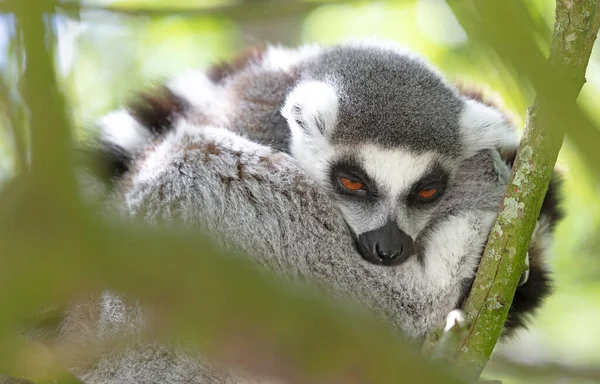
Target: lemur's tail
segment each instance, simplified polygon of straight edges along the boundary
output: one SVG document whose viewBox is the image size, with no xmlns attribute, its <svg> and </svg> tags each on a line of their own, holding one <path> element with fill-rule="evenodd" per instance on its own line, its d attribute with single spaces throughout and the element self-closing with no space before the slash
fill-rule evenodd
<svg viewBox="0 0 600 384">
<path fill-rule="evenodd" d="M 96 158 L 101 172 L 105 175 L 115 179 L 119 178 L 128 171 L 132 161 L 148 144 L 157 139 L 167 132 L 171 130 L 176 120 L 184 115 L 190 107 L 190 103 L 185 95 L 173 89 L 168 85 L 162 85 L 150 91 L 140 94 L 125 108 L 112 112 L 100 119 L 97 125 L 98 141 L 95 146 Z"/>
<path fill-rule="evenodd" d="M 266 46 L 248 48 L 231 61 L 217 63 L 205 71 L 191 70 L 171 79 L 159 86 L 138 95 L 127 107 L 109 114 L 100 120 L 96 130 L 99 134 L 99 141 L 93 149 L 103 174 L 113 179 L 117 179 L 127 172 L 136 156 L 146 148 L 148 144 L 159 138 L 172 129 L 178 119 L 183 118 L 193 111 L 198 112 L 210 107 L 211 103 L 219 97 L 218 90 L 221 84 L 230 77 L 260 59 L 265 52 Z"/>
</svg>

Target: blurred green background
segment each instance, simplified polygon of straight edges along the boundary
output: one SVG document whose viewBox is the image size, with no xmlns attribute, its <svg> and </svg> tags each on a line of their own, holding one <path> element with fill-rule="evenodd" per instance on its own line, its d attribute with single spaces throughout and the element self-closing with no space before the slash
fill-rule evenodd
<svg viewBox="0 0 600 384">
<path fill-rule="evenodd" d="M 522 94 L 518 78 L 494 56 L 473 46 L 444 0 L 368 1 L 314 1 L 170 0 L 87 2 L 89 9 L 65 13 L 53 20 L 58 32 L 57 68 L 80 135 L 84 135 L 89 124 L 103 114 L 121 105 L 138 90 L 164 78 L 190 68 L 202 67 L 231 57 L 243 47 L 263 42 L 291 45 L 308 42 L 333 43 L 357 36 L 375 36 L 395 40 L 423 55 L 442 70 L 449 79 L 479 84 L 494 90 L 512 113 L 519 127 L 523 125 L 527 107 L 533 102 L 533 92 Z M 528 331 L 521 332 L 497 351 L 528 364 L 538 365 L 550 362 L 600 367 L 600 211 L 600 185 L 567 141 L 560 155 L 559 166 L 564 171 L 566 180 L 563 191 L 566 218 L 559 227 L 551 263 L 556 283 L 554 295 L 547 301 Z M 21 65 L 12 54 L 17 40 L 10 16 L 0 16 L 0 69 L 9 83 L 18 77 Z M 595 48 L 587 73 L 587 81 L 578 102 L 599 126 L 600 119 L 600 52 Z M 539 27 L 534 31 L 541 47 L 547 51 L 554 19 L 554 0 L 528 0 L 525 4 Z M 13 138 L 9 135 L 5 119 L 0 115 L 0 182 L 11 175 Z M 503 379 L 505 383 L 537 382 L 520 375 L 503 375 L 490 371 L 490 376 Z M 181 8 L 177 14 L 135 12 L 136 8 L 152 9 Z M 126 12 L 105 12 L 102 7 L 122 7 Z M 198 10 L 184 13 L 190 6 Z"/>
</svg>

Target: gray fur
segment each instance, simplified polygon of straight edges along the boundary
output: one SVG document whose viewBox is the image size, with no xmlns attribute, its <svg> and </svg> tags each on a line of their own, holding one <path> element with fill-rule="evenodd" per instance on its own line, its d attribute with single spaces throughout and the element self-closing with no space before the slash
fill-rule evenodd
<svg viewBox="0 0 600 384">
<path fill-rule="evenodd" d="M 456 90 L 447 85 L 440 76 L 421 60 L 411 55 L 401 55 L 396 51 L 371 45 L 367 46 L 349 45 L 330 48 L 313 60 L 302 65 L 306 72 L 302 74 L 302 79 L 325 81 L 331 79 L 340 86 L 341 99 L 338 125 L 331 136 L 331 143 L 353 145 L 360 143 L 371 143 L 386 148 L 405 148 L 417 152 L 434 151 L 453 156 L 460 152 L 459 116 L 463 106 L 463 101 Z"/>
<path fill-rule="evenodd" d="M 124 183 L 128 186 L 124 193 L 127 210 L 136 218 L 149 222 L 179 221 L 207 232 L 225 246 L 232 244 L 251 255 L 259 255 L 257 262 L 287 279 L 296 278 L 314 280 L 344 297 L 354 295 L 372 307 L 389 314 L 390 320 L 410 338 L 419 339 L 457 303 L 460 283 L 451 278 L 441 290 L 438 279 L 428 276 L 427 269 L 436 268 L 436 262 L 449 262 L 452 275 L 471 276 L 499 204 L 508 173 L 498 174 L 493 165 L 502 161 L 495 152 L 484 153 L 464 163 L 448 191 L 449 196 L 469 196 L 472 200 L 448 199 L 439 207 L 443 215 L 431 229 L 429 236 L 436 236 L 436 229 L 443 228 L 446 221 L 458 217 L 467 217 L 473 231 L 467 238 L 456 237 L 455 241 L 466 248 L 454 265 L 441 254 L 429 254 L 424 250 L 425 267 L 415 260 L 400 268 L 385 268 L 374 266 L 360 258 L 353 246 L 353 241 L 343 218 L 320 189 L 287 155 L 245 140 L 222 129 L 190 126 L 182 124 L 136 167 L 142 169 L 145 161 L 161 165 L 150 179 L 138 178 L 134 172 Z"/>
<path fill-rule="evenodd" d="M 266 55 L 233 74 L 220 85 L 225 98 L 231 99 L 230 108 L 222 111 L 228 121 L 233 122 L 229 128 L 251 140 L 289 153 L 289 130 L 285 121 L 278 112 L 290 91 L 300 82 L 312 80 L 333 82 L 337 85 L 341 100 L 338 126 L 331 138 L 334 144 L 374 143 L 386 148 L 404 148 L 416 151 L 432 150 L 453 156 L 460 152 L 459 116 L 465 102 L 455 89 L 446 84 L 436 71 L 415 55 L 402 51 L 397 47 L 377 42 L 353 42 L 331 47 L 315 47 L 313 55 L 306 55 L 301 51 L 288 50 L 289 60 L 292 64 L 282 69 L 274 69 L 270 63 L 274 54 L 269 53 L 283 48 L 269 48 Z M 207 119 L 205 110 L 194 110 L 192 114 L 197 122 L 215 124 L 214 119 Z"/>
<path fill-rule="evenodd" d="M 258 381 L 240 372 L 235 372 L 230 369 L 203 359 L 189 347 L 185 347 L 176 343 L 162 344 L 140 340 L 102 352 L 98 355 L 87 355 L 89 348 L 99 342 L 109 342 L 123 336 L 137 336 L 143 329 L 143 325 L 148 314 L 135 301 L 126 299 L 106 291 L 99 297 L 78 298 L 68 309 L 69 314 L 61 325 L 59 341 L 63 343 L 78 343 L 82 357 L 76 356 L 67 363 L 67 367 L 81 380 L 87 384 L 131 384 L 135 383 L 182 384 L 276 384 L 268 379 Z"/>
<path fill-rule="evenodd" d="M 490 150 L 462 163 L 449 192 L 453 195 L 471 197 L 468 203 L 452 198 L 440 208 L 443 214 L 427 235 L 432 243 L 454 241 L 447 249 L 461 253 L 448 260 L 437 246 L 421 250 L 422 255 L 394 268 L 377 266 L 363 260 L 354 249 L 352 236 L 339 212 L 328 197 L 288 155 L 246 140 L 224 129 L 188 125 L 181 122 L 176 129 L 137 160 L 132 170 L 121 182 L 111 201 L 133 219 L 140 219 L 149 223 L 183 223 L 208 233 L 225 247 L 234 247 L 255 256 L 256 263 L 287 281 L 309 281 L 344 300 L 357 300 L 386 318 L 410 339 L 419 340 L 457 306 L 463 294 L 463 280 L 472 278 L 507 178 L 507 173 L 497 153 Z M 141 344 L 102 356 L 94 363 L 74 361 L 70 368 L 88 383 L 247 383 L 249 379 L 203 362 L 196 356 L 179 348 L 149 344 Z M 81 310 L 72 310 L 61 331 L 65 339 L 96 337 L 112 337 L 120 332 L 129 334 L 144 323 L 135 304 L 125 305 L 122 299 L 106 294 L 99 314 L 91 317 L 80 316 Z M 444 224 L 456 224 L 456 220 L 468 224 L 464 232 L 446 233 Z M 440 262 L 447 269 L 439 271 Z"/>
<path fill-rule="evenodd" d="M 205 93 L 212 94 L 208 101 L 191 109 L 188 118 L 191 122 L 220 126 L 231 130 L 250 140 L 292 155 L 304 169 L 333 198 L 356 237 L 379 228 L 391 218 L 413 241 L 422 238 L 421 234 L 436 218 L 436 205 L 414 209 L 407 203 L 411 189 L 424 175 L 424 171 L 372 176 L 379 163 L 393 164 L 398 169 L 415 169 L 415 163 L 433 166 L 438 163 L 452 176 L 463 159 L 483 150 L 500 148 L 505 142 L 484 137 L 487 129 L 493 138 L 504 129 L 492 113 L 488 116 L 479 111 L 465 122 L 460 119 L 469 106 L 456 89 L 446 84 L 440 74 L 417 56 L 389 43 L 360 41 L 329 47 L 300 48 L 295 50 L 271 47 L 261 56 L 212 86 L 197 86 Z M 331 167 L 343 157 L 349 158 L 370 176 L 379 191 L 376 201 L 357 201 L 335 191 L 335 179 L 331 174 Z M 385 152 L 396 151 L 398 156 L 393 153 L 382 157 Z M 479 105 L 479 109 L 488 110 L 487 106 Z"/>
</svg>

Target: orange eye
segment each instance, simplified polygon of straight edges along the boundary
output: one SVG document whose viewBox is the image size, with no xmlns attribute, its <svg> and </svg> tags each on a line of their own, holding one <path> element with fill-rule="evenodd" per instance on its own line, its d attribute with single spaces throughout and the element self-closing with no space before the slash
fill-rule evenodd
<svg viewBox="0 0 600 384">
<path fill-rule="evenodd" d="M 360 182 L 346 178 L 340 176 L 339 180 L 342 185 L 347 189 L 351 191 L 356 191 L 364 189 L 364 184 Z"/>
<path fill-rule="evenodd" d="M 437 191 L 436 189 L 423 189 L 418 192 L 419 197 L 426 199 L 432 198 L 432 197 L 436 195 Z"/>
</svg>

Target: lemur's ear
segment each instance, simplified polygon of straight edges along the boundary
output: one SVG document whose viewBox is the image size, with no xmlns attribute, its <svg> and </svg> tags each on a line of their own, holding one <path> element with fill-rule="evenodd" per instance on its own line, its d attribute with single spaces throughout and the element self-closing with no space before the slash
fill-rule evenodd
<svg viewBox="0 0 600 384">
<path fill-rule="evenodd" d="M 519 136 L 513 125 L 498 110 L 473 100 L 465 100 L 465 105 L 460 118 L 460 123 L 462 143 L 463 148 L 462 153 L 462 158 L 468 158 L 485 149 L 497 149 L 502 153 L 508 151 L 516 150 L 519 143 Z"/>
<path fill-rule="evenodd" d="M 333 129 L 336 123 L 338 112 L 338 97 L 333 86 L 321 81 L 305 81 L 296 86 L 288 96 L 281 111 L 282 114 L 287 120 L 293 135 L 300 134 L 307 135 L 311 137 L 315 137 L 324 136 Z"/>
</svg>

